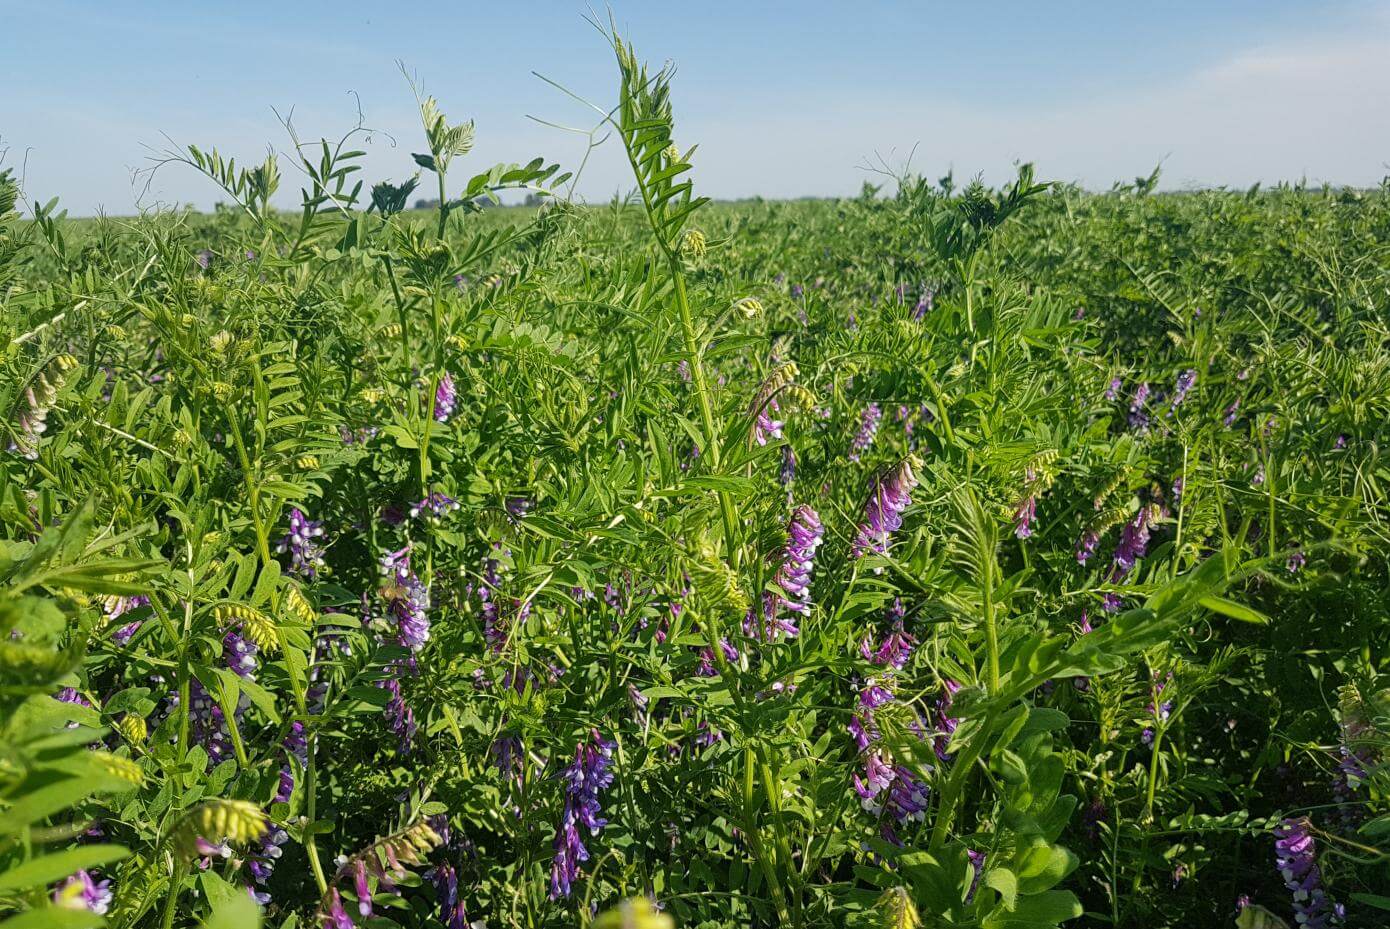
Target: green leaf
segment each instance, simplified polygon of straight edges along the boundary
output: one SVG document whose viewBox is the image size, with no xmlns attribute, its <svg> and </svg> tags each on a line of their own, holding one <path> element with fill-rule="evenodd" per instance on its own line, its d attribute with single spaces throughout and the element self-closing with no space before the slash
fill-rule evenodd
<svg viewBox="0 0 1390 929">
<path fill-rule="evenodd" d="M 48 906 L 37 910 L 33 910 L 0 922 L 0 929 L 92 929 L 105 925 L 105 918 L 84 909 L 73 909 L 55 906 Z"/>
<path fill-rule="evenodd" d="M 1270 624 L 1273 620 L 1268 616 L 1251 608 L 1218 596 L 1207 596 L 1200 599 L 1200 605 L 1212 611 L 1243 622 L 1266 625 Z"/>
<path fill-rule="evenodd" d="M 1007 910 L 1011 911 L 1015 909 L 1018 892 L 1018 881 L 1013 872 L 1005 868 L 992 868 L 985 873 L 984 884 L 998 892 L 1001 898 L 1001 905 Z"/>
<path fill-rule="evenodd" d="M 211 913 L 203 923 L 204 929 L 259 929 L 262 923 L 260 909 L 245 893 L 237 891 L 219 901 L 213 901 Z"/>
<path fill-rule="evenodd" d="M 79 847 L 33 859 L 0 874 L 0 892 L 42 886 L 65 878 L 80 870 L 101 866 L 128 857 L 129 851 L 121 846 L 110 844 L 79 846 Z"/>
</svg>

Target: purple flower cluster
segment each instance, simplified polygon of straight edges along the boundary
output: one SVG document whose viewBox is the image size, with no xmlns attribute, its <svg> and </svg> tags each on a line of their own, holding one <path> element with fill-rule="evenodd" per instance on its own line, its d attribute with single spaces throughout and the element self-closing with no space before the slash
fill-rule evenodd
<svg viewBox="0 0 1390 929">
<path fill-rule="evenodd" d="M 1036 493 L 1031 491 L 1017 504 L 1013 515 L 1014 529 L 1015 536 L 1022 541 L 1032 536 L 1032 522 L 1036 517 Z M 1036 480 L 1035 471 L 1031 467 L 1026 470 L 1025 479 L 1030 488 Z"/>
<path fill-rule="evenodd" d="M 882 554 L 887 552 L 889 536 L 901 526 L 903 513 L 911 501 L 911 492 L 917 485 L 917 478 L 913 471 L 911 459 L 905 459 L 893 469 L 874 478 L 866 505 L 864 521 L 860 524 L 853 551 L 855 557 L 860 557 L 870 551 Z"/>
<path fill-rule="evenodd" d="M 1122 379 L 1117 376 L 1113 376 L 1109 382 L 1104 395 L 1105 400 L 1110 401 L 1115 400 L 1122 385 Z"/>
<path fill-rule="evenodd" d="M 430 606 L 429 590 L 411 570 L 409 545 L 383 556 L 380 563 L 383 580 L 381 594 L 386 603 L 387 616 L 394 628 L 399 644 L 417 653 L 429 639 L 430 623 L 427 613 Z"/>
<path fill-rule="evenodd" d="M 933 307 L 935 291 L 932 287 L 925 287 L 922 291 L 918 301 L 914 307 L 912 313 L 913 319 L 920 321 Z"/>
<path fill-rule="evenodd" d="M 794 509 L 788 525 L 787 541 L 782 551 L 782 559 L 775 576 L 774 581 L 781 593 L 766 592 L 763 597 L 763 620 L 762 639 L 773 639 L 782 634 L 793 636 L 800 632 L 792 618 L 779 616 L 782 609 L 797 614 L 806 614 L 810 605 L 810 587 L 814 566 L 815 554 L 823 539 L 823 526 L 815 509 L 803 504 Z"/>
<path fill-rule="evenodd" d="M 316 540 L 324 535 L 321 522 L 309 520 L 303 512 L 296 507 L 291 509 L 289 532 L 277 543 L 277 551 L 282 554 L 288 552 L 291 556 L 291 573 L 313 580 L 324 565 L 322 545 Z"/>
<path fill-rule="evenodd" d="M 1197 378 L 1197 371 L 1193 369 L 1187 369 L 1177 377 L 1175 388 L 1167 415 L 1172 416 L 1183 402 L 1194 385 Z"/>
<path fill-rule="evenodd" d="M 271 824 L 262 835 L 247 861 L 247 867 L 256 885 L 264 888 L 273 873 L 276 863 L 282 855 L 282 848 L 288 841 L 288 833 L 278 826 Z M 267 890 L 248 888 L 254 900 L 262 906 L 266 905 L 272 900 Z"/>
<path fill-rule="evenodd" d="M 240 623 L 226 630 L 223 640 L 223 655 L 229 669 L 241 678 L 254 681 L 255 675 L 258 665 L 258 647 L 242 634 Z"/>
<path fill-rule="evenodd" d="M 131 596 L 114 596 L 106 598 L 103 603 L 103 609 L 108 620 L 115 620 L 127 613 L 142 607 L 148 606 L 150 602 L 147 595 L 133 595 Z M 138 620 L 124 625 L 113 633 L 113 641 L 119 646 L 126 645 L 143 624 Z"/>
<path fill-rule="evenodd" d="M 408 511 L 411 518 L 417 518 L 424 514 L 427 519 L 437 519 L 460 508 L 460 504 L 456 500 L 440 492 L 432 492 L 426 497 L 410 506 Z"/>
<path fill-rule="evenodd" d="M 1168 674 L 1166 678 L 1161 680 L 1155 672 L 1152 684 L 1150 701 L 1146 708 L 1146 712 L 1156 726 L 1166 722 L 1170 717 L 1173 705 L 1172 701 L 1161 699 L 1166 685 L 1172 682 L 1172 673 Z M 1142 732 L 1141 739 L 1144 745 L 1152 745 L 1155 735 L 1154 728 L 1147 727 Z"/>
<path fill-rule="evenodd" d="M 232 755 L 230 732 L 225 715 L 221 707 L 195 677 L 190 683 L 190 698 L 189 705 L 190 733 L 192 742 L 202 745 L 208 756 L 208 768 L 212 769 Z M 249 700 L 243 692 L 236 711 L 238 721 L 249 705 Z M 170 696 L 170 707 L 177 706 L 178 698 L 176 694 Z"/>
<path fill-rule="evenodd" d="M 1296 923 L 1303 929 L 1323 929 L 1340 921 L 1343 911 L 1342 907 L 1333 903 L 1322 888 L 1315 841 L 1311 833 L 1312 825 L 1306 817 L 1284 819 L 1275 831 L 1276 864 L 1287 889 L 1292 892 Z"/>
<path fill-rule="evenodd" d="M 399 674 L 393 673 L 377 684 L 387 690 L 390 696 L 383 712 L 389 726 L 397 737 L 399 747 L 402 752 L 410 752 L 417 733 L 417 726 L 413 710 L 404 699 Z"/>
<path fill-rule="evenodd" d="M 797 461 L 794 450 L 790 444 L 785 444 L 782 449 L 782 455 L 778 478 L 781 485 L 786 488 L 790 488 L 795 479 Z"/>
<path fill-rule="evenodd" d="M 1113 555 L 1111 570 L 1108 579 L 1111 584 L 1119 584 L 1128 576 L 1139 559 L 1145 555 L 1150 536 L 1151 523 L 1159 516 L 1157 505 L 1150 504 L 1141 507 L 1134 517 L 1125 524 Z M 1117 611 L 1120 605 L 1118 595 L 1108 594 L 1106 600 L 1106 609 L 1111 612 Z"/>
<path fill-rule="evenodd" d="M 433 870 L 429 876 L 434 886 L 439 907 L 439 922 L 448 929 L 469 929 L 470 925 L 465 905 L 458 892 L 458 877 L 455 869 L 450 863 L 443 863 Z"/>
<path fill-rule="evenodd" d="M 1083 533 L 1075 548 L 1075 558 L 1079 564 L 1085 565 L 1096 552 L 1100 539 L 1100 533 L 1093 528 L 1087 528 Z"/>
<path fill-rule="evenodd" d="M 281 744 L 287 755 L 297 760 L 300 768 L 306 768 L 308 763 L 308 744 L 304 724 L 300 721 L 296 721 L 291 724 L 290 730 Z M 292 795 L 295 784 L 294 777 L 294 768 L 288 763 L 288 759 L 282 767 L 279 776 L 279 781 L 274 801 L 288 803 Z"/>
<path fill-rule="evenodd" d="M 876 648 L 873 644 L 872 638 L 866 636 L 860 643 L 860 652 L 862 657 L 874 664 L 900 670 L 904 668 L 916 644 L 916 639 L 905 631 L 902 621 L 898 620 L 891 631 Z"/>
<path fill-rule="evenodd" d="M 879 820 L 881 835 L 888 841 L 901 845 L 895 829 L 911 821 L 921 821 L 929 802 L 929 789 L 909 768 L 895 762 L 886 747 L 881 744 L 881 737 L 875 718 L 878 709 L 896 698 L 886 685 L 887 679 L 868 681 L 861 690 L 857 707 L 848 728 L 864 761 L 863 775 L 854 775 L 854 786 L 863 808 Z"/>
<path fill-rule="evenodd" d="M 510 556 L 510 552 L 502 548 L 501 543 L 493 543 L 491 555 L 484 559 L 482 567 L 482 583 L 478 585 L 477 591 L 484 628 L 484 638 L 494 653 L 500 653 L 505 647 L 514 628 L 525 623 L 530 613 L 530 602 L 507 596 L 501 590 L 501 556 Z M 605 600 L 609 596 L 606 589 Z"/>
<path fill-rule="evenodd" d="M 450 374 L 446 371 L 437 384 L 435 391 L 432 410 L 433 417 L 437 422 L 444 423 L 452 416 L 456 408 L 457 396 L 455 384 Z"/>
<path fill-rule="evenodd" d="M 1149 424 L 1149 414 L 1147 408 L 1147 402 L 1150 392 L 1150 386 L 1145 382 L 1137 387 L 1129 408 L 1129 416 L 1128 420 L 1130 428 L 1141 433 L 1147 431 Z"/>
<path fill-rule="evenodd" d="M 564 771 L 565 795 L 562 817 L 554 839 L 555 855 L 552 865 L 550 888 L 551 900 L 569 896 L 573 881 L 578 877 L 580 863 L 589 860 L 589 853 L 583 842 L 580 830 L 581 825 L 594 837 L 606 826 L 606 820 L 600 818 L 600 793 L 612 785 L 611 756 L 616 743 L 603 739 L 595 729 L 588 739 L 577 744 L 574 762 Z"/>
<path fill-rule="evenodd" d="M 859 429 L 852 441 L 849 457 L 853 461 L 859 461 L 863 452 L 867 451 L 873 444 L 882 419 L 882 411 L 877 403 L 870 403 L 861 412 Z"/>
</svg>

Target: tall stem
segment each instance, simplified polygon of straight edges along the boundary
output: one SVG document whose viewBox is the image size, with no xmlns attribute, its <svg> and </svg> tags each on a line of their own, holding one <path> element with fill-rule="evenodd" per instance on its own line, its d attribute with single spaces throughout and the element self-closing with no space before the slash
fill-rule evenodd
<svg viewBox="0 0 1390 929">
<path fill-rule="evenodd" d="M 701 417 L 702 426 L 712 467 L 717 471 L 721 463 L 720 434 L 716 427 L 710 394 L 703 367 L 702 354 L 699 350 L 683 274 L 678 257 L 674 252 L 667 251 L 668 262 L 675 287 L 676 302 L 681 322 L 685 350 L 688 358 Z M 732 501 L 727 492 L 719 491 L 718 495 L 727 548 L 732 560 L 737 564 L 737 520 Z"/>
</svg>

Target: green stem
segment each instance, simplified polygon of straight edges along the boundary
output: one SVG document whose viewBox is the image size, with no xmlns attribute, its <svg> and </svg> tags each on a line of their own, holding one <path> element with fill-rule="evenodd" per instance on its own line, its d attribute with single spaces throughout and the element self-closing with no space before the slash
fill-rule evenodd
<svg viewBox="0 0 1390 929">
<path fill-rule="evenodd" d="M 691 369 L 692 381 L 696 394 L 711 467 L 717 473 L 721 460 L 720 435 L 716 427 L 708 385 L 703 366 L 702 354 L 699 349 L 682 269 L 677 254 L 667 250 L 668 262 L 674 282 L 677 307 L 679 312 L 685 349 Z M 737 566 L 738 524 L 731 497 L 724 491 L 718 491 L 718 496 L 723 524 L 727 550 Z"/>
<path fill-rule="evenodd" d="M 1000 686 L 999 644 L 996 624 L 994 594 L 994 558 L 992 550 L 986 558 L 982 558 L 982 592 L 988 662 L 988 692 L 992 697 L 998 693 Z"/>
<path fill-rule="evenodd" d="M 305 784 L 306 798 L 306 814 L 309 821 L 309 828 L 312 829 L 316 820 L 316 759 L 317 733 L 312 733 L 309 737 Z M 321 897 L 327 893 L 328 887 L 316 845 L 316 832 L 311 831 L 305 836 L 304 847 Z"/>
<path fill-rule="evenodd" d="M 1157 770 L 1163 733 L 1162 729 L 1155 727 L 1154 737 L 1150 762 L 1148 769 L 1148 780 L 1146 794 L 1146 801 L 1144 823 L 1152 822 L 1157 779 Z"/>
<path fill-rule="evenodd" d="M 169 891 L 162 914 L 161 923 L 162 929 L 171 929 L 177 908 L 177 903 L 184 875 L 185 867 L 182 863 L 175 863 L 173 871 Z"/>
</svg>

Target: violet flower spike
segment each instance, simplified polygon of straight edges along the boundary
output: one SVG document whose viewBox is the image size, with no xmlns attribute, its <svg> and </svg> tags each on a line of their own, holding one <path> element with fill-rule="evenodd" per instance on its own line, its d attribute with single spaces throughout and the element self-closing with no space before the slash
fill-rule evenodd
<svg viewBox="0 0 1390 929">
<path fill-rule="evenodd" d="M 574 760 L 562 775 L 565 782 L 565 798 L 561 822 L 555 836 L 555 857 L 552 863 L 550 894 L 551 900 L 570 896 L 573 881 L 579 876 L 579 864 L 590 859 L 580 832 L 581 825 L 594 837 L 607 825 L 600 817 L 600 793 L 612 785 L 611 755 L 616 743 L 603 739 L 595 729 L 588 739 L 577 745 Z"/>
<path fill-rule="evenodd" d="M 437 422 L 444 423 L 452 416 L 455 411 L 457 400 L 457 395 L 454 381 L 449 373 L 445 372 L 436 386 L 433 405 L 433 417 Z"/>
<path fill-rule="evenodd" d="M 859 429 L 852 442 L 849 458 L 856 462 L 860 460 L 862 453 L 868 450 L 872 445 L 880 425 L 882 417 L 882 411 L 877 403 L 870 403 L 862 410 Z"/>
<path fill-rule="evenodd" d="M 913 458 L 903 460 L 892 470 L 878 476 L 873 480 L 863 522 L 859 525 L 857 538 L 853 546 L 853 556 L 857 558 L 870 551 L 885 555 L 891 534 L 901 527 L 903 513 L 911 501 L 911 491 L 916 487 L 918 482 L 913 470 Z"/>
<path fill-rule="evenodd" d="M 1312 825 L 1307 817 L 1285 818 L 1275 830 L 1275 848 L 1276 864 L 1287 889 L 1292 893 L 1296 923 L 1303 929 L 1323 929 L 1340 921 L 1340 907 L 1334 905 L 1321 886 L 1321 875 L 1317 860 L 1316 843 L 1311 833 Z"/>
</svg>

